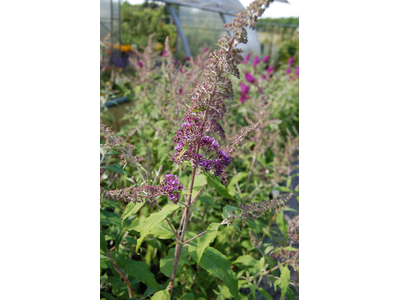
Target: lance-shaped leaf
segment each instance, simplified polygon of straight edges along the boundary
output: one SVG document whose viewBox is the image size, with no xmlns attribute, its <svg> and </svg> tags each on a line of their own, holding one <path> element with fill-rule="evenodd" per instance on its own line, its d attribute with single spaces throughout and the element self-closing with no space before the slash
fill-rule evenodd
<svg viewBox="0 0 400 300">
<path fill-rule="evenodd" d="M 211 274 L 221 279 L 228 288 L 230 292 L 234 297 L 235 299 L 239 299 L 238 286 L 238 281 L 234 273 L 230 268 L 230 264 L 226 256 L 217 250 L 211 247 L 206 248 L 200 261 L 199 261 L 197 253 L 197 247 L 191 245 L 189 248 L 189 252 L 190 254 L 196 262 L 199 262 L 200 266 L 206 270 Z"/>
<path fill-rule="evenodd" d="M 231 264 L 236 264 L 240 263 L 246 266 L 254 267 L 256 265 L 257 261 L 258 260 L 254 259 L 251 255 L 244 255 L 239 257 Z"/>
<path fill-rule="evenodd" d="M 146 236 L 160 223 L 170 214 L 178 209 L 182 207 L 182 205 L 176 204 L 171 204 L 166 206 L 162 209 L 162 210 L 149 216 L 143 223 L 140 230 L 141 237 L 138 239 L 136 249 L 136 253 L 137 253 L 141 244 Z"/>
<path fill-rule="evenodd" d="M 117 164 L 111 164 L 113 165 L 108 165 L 102 166 L 99 168 L 114 172 L 122 174 L 128 174 L 128 175 L 130 174 L 119 165 Z"/>
<path fill-rule="evenodd" d="M 248 174 L 244 172 L 240 172 L 233 176 L 228 185 L 227 189 L 230 191 L 232 190 L 233 191 L 235 190 L 235 186 L 237 182 L 238 182 L 244 178 L 248 176 Z"/>
<path fill-rule="evenodd" d="M 218 178 L 217 178 L 210 174 L 206 172 L 204 172 L 204 175 L 206 179 L 208 184 L 212 187 L 222 196 L 229 199 L 236 200 L 221 183 Z"/>
<path fill-rule="evenodd" d="M 194 180 L 192 194 L 192 199 L 194 198 L 197 193 L 206 182 L 206 179 L 204 175 L 202 174 L 198 175 L 197 175 Z"/>
<path fill-rule="evenodd" d="M 281 274 L 280 279 L 281 295 L 281 299 L 283 299 L 289 287 L 290 275 L 290 271 L 287 264 L 283 267 L 280 267 Z"/>
<path fill-rule="evenodd" d="M 166 290 L 161 290 L 163 291 L 159 291 L 152 296 L 150 300 L 170 300 L 170 295 L 168 291 Z"/>
<path fill-rule="evenodd" d="M 136 214 L 145 203 L 145 201 L 144 201 L 137 203 L 129 202 L 129 203 L 126 207 L 123 216 L 122 223 L 123 225 L 123 221 L 128 218 L 134 214 Z"/>
<path fill-rule="evenodd" d="M 121 219 L 117 214 L 113 212 L 109 212 L 105 210 L 101 209 L 100 210 L 100 225 L 108 225 L 110 224 L 115 225 L 121 228 Z"/>
<path fill-rule="evenodd" d="M 216 237 L 218 233 L 219 225 L 220 227 L 219 223 L 211 223 L 208 227 L 205 234 L 199 238 L 199 240 L 197 246 L 197 250 L 198 261 L 197 265 L 198 265 L 206 248 L 213 242 Z"/>
<path fill-rule="evenodd" d="M 150 266 L 146 263 L 129 259 L 125 259 L 121 260 L 121 262 L 126 269 L 127 273 L 131 276 L 132 276 L 136 278 L 140 281 L 144 283 L 148 286 L 153 288 L 157 290 L 161 287 L 160 286 L 155 279 L 155 278 L 154 274 L 150 272 Z"/>
<path fill-rule="evenodd" d="M 150 233 L 152 235 L 160 239 L 174 239 L 175 237 L 175 236 L 172 230 L 169 226 L 167 222 L 165 221 L 166 222 L 162 222 L 155 227 Z"/>
<path fill-rule="evenodd" d="M 167 257 L 162 258 L 160 261 L 160 270 L 165 276 L 170 277 L 171 277 L 173 271 L 174 257 L 175 249 L 170 247 Z M 189 255 L 188 248 L 186 247 L 182 247 L 180 255 L 178 262 L 176 274 L 180 274 L 179 273 L 183 266 L 184 265 L 189 263 Z"/>
</svg>

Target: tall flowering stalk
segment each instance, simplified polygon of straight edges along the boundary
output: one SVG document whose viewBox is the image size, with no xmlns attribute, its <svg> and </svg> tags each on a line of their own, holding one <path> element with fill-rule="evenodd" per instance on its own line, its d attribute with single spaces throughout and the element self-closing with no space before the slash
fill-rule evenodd
<svg viewBox="0 0 400 300">
<path fill-rule="evenodd" d="M 232 144 L 224 148 L 220 148 L 218 143 L 206 133 L 215 133 L 224 138 L 224 131 L 218 121 L 222 119 L 226 111 L 224 99 L 233 99 L 234 93 L 231 80 L 226 75 L 231 74 L 240 79 L 238 66 L 243 60 L 241 54 L 242 50 L 235 47 L 240 43 L 248 43 L 246 25 L 254 30 L 257 19 L 272 1 L 256 0 L 249 5 L 244 12 L 237 14 L 232 23 L 223 26 L 231 31 L 231 37 L 224 35 L 218 42 L 220 49 L 212 52 L 206 61 L 203 76 L 206 78 L 203 83 L 196 86 L 190 93 L 191 106 L 186 108 L 182 126 L 175 133 L 176 151 L 174 157 L 175 163 L 181 163 L 185 161 L 190 161 L 192 165 L 192 172 L 186 206 L 183 214 L 184 218 L 182 230 L 180 234 L 180 243 L 176 243 L 173 271 L 168 289 L 172 295 L 179 258 L 184 241 L 185 234 L 189 220 L 190 207 L 192 199 L 193 186 L 197 168 L 201 167 L 206 172 L 213 171 L 213 175 L 220 178 L 223 182 L 227 182 L 227 174 L 225 169 L 232 160 L 232 154 L 248 134 L 257 127 L 258 123 L 241 130 L 240 134 L 232 138 Z"/>
</svg>

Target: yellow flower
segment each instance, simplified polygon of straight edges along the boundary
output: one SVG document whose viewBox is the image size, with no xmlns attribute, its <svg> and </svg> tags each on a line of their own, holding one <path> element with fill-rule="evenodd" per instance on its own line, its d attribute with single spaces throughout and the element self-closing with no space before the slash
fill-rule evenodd
<svg viewBox="0 0 400 300">
<path fill-rule="evenodd" d="M 157 43 L 154 47 L 154 50 L 157 52 L 162 51 L 164 47 L 162 43 L 158 42 Z"/>
<path fill-rule="evenodd" d="M 127 52 L 132 50 L 132 46 L 130 45 L 121 45 L 121 52 Z"/>
</svg>

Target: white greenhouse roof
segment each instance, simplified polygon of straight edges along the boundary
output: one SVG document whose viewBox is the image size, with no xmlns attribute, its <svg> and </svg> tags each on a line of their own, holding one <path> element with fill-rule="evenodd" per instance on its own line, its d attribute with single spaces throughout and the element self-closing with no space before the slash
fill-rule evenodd
<svg viewBox="0 0 400 300">
<path fill-rule="evenodd" d="M 244 10 L 244 6 L 237 0 L 201 0 L 203 1 L 197 0 L 160 0 L 165 3 L 174 4 L 188 6 L 201 9 L 227 14 L 234 15 Z M 275 0 L 275 2 L 281 2 L 288 3 L 287 0 Z"/>
</svg>

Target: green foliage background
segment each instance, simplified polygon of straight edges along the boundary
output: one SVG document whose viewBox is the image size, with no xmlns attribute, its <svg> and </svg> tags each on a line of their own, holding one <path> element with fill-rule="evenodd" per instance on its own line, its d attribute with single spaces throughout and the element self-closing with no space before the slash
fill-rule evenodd
<svg viewBox="0 0 400 300">
<path fill-rule="evenodd" d="M 150 34 L 155 33 L 154 40 L 162 44 L 164 44 L 166 37 L 170 36 L 170 46 L 175 45 L 176 37 L 176 26 L 172 24 L 167 24 L 165 20 L 167 13 L 166 9 L 162 6 L 152 3 L 151 4 L 145 3 L 141 5 L 132 5 L 126 1 L 121 4 L 121 36 L 122 44 L 135 44 L 138 48 L 146 46 L 148 37 Z"/>
</svg>

